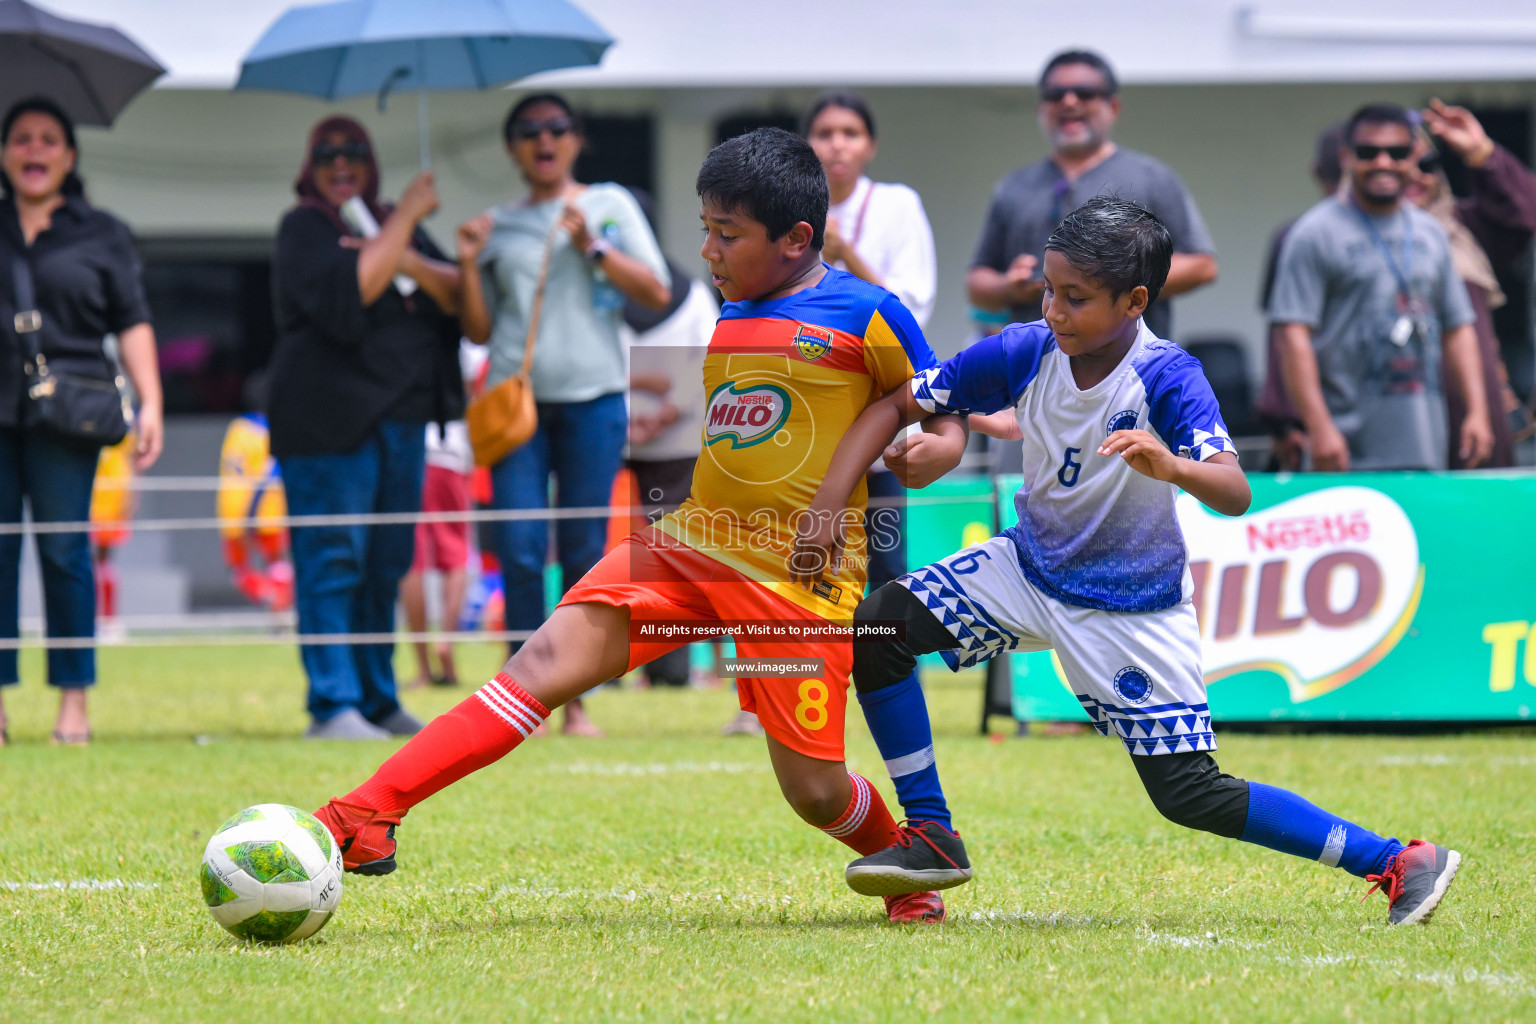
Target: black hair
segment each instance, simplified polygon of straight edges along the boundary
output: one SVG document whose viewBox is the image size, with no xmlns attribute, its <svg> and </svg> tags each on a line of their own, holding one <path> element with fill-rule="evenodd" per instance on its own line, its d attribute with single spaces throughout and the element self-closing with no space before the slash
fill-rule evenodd
<svg viewBox="0 0 1536 1024">
<path fill-rule="evenodd" d="M 1096 52 L 1085 50 L 1067 50 L 1056 54 L 1045 64 L 1038 81 L 1038 88 L 1044 90 L 1049 74 L 1057 68 L 1066 65 L 1081 64 L 1093 68 L 1102 76 L 1106 90 L 1111 95 L 1118 93 L 1118 81 L 1114 71 L 1107 61 Z"/>
<path fill-rule="evenodd" d="M 1342 179 L 1343 173 L 1340 156 L 1340 149 L 1344 146 L 1346 137 L 1344 122 L 1335 122 L 1319 134 L 1316 142 L 1314 156 L 1311 170 L 1314 176 L 1329 187 L 1330 191 L 1336 190 Z"/>
<path fill-rule="evenodd" d="M 584 127 L 580 118 L 574 111 L 569 102 L 561 94 L 550 92 L 530 94 L 524 97 L 515 104 L 504 121 L 502 134 L 504 142 L 509 144 L 514 141 L 513 130 L 515 123 L 521 119 L 528 109 L 537 104 L 546 103 L 558 106 L 571 121 L 575 132 L 579 136 L 584 136 Z"/>
<path fill-rule="evenodd" d="M 819 96 L 808 109 L 802 120 L 802 135 L 809 137 L 816 118 L 828 108 L 837 108 L 846 109 L 856 114 L 863 122 L 867 133 L 873 141 L 876 137 L 875 123 L 872 112 L 866 100 L 859 94 L 847 91 L 829 91 Z"/>
<path fill-rule="evenodd" d="M 695 184 L 700 198 L 715 202 L 726 210 L 742 213 L 763 224 L 771 241 L 782 237 L 797 223 L 806 222 L 813 228 L 812 247 L 818 251 L 823 248 L 829 195 L 825 171 L 808 142 L 798 134 L 768 126 L 722 142 L 706 155 Z"/>
<path fill-rule="evenodd" d="M 52 118 L 61 126 L 67 147 L 77 153 L 76 168 L 78 168 L 78 149 L 73 121 L 60 105 L 45 97 L 35 96 L 17 101 L 8 109 L 0 126 L 0 146 L 8 141 L 13 126 L 20 117 L 28 113 L 40 113 Z M 73 168 L 66 175 L 60 190 L 65 195 L 83 195 L 83 182 Z M 13 186 L 6 175 L 0 170 L 0 187 L 7 196 L 13 193 Z"/>
<path fill-rule="evenodd" d="M 1362 125 L 1401 125 L 1412 137 L 1415 129 L 1413 119 L 1405 108 L 1397 104 L 1389 103 L 1371 103 L 1357 109 L 1348 120 L 1344 131 L 1343 142 L 1345 146 L 1354 144 L 1356 130 Z"/>
<path fill-rule="evenodd" d="M 1148 305 L 1157 298 L 1166 281 L 1173 251 L 1171 236 L 1158 218 L 1134 202 L 1114 196 L 1100 195 L 1090 199 L 1067 216 L 1056 228 L 1046 242 L 1045 250 L 1058 252 L 1078 271 L 1108 287 L 1116 298 L 1140 285 L 1148 289 Z"/>
</svg>

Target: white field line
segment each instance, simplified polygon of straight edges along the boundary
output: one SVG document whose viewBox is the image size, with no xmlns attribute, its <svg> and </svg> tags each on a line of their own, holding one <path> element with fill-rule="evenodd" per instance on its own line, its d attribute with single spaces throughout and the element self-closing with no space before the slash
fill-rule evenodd
<svg viewBox="0 0 1536 1024">
<path fill-rule="evenodd" d="M 769 766 L 763 763 L 701 762 L 682 761 L 669 763 L 587 762 L 578 762 L 562 765 L 546 765 L 539 770 L 539 774 L 556 774 L 642 777 L 675 774 L 726 774 L 759 773 L 769 771 Z"/>
<path fill-rule="evenodd" d="M 1380 963 L 1368 955 L 1345 954 L 1291 956 L 1277 955 L 1270 958 L 1277 964 L 1310 969 L 1318 969 L 1348 965 L 1372 967 L 1389 977 L 1428 984 L 1444 989 L 1451 989 L 1461 986 L 1475 986 L 1509 991 L 1516 994 L 1533 995 L 1536 991 L 1524 976 L 1510 972 L 1472 967 L 1423 971 L 1408 970 L 1400 959 Z"/>
<path fill-rule="evenodd" d="M 1201 935 L 1192 936 L 1146 931 L 1140 933 L 1139 937 L 1148 944 L 1173 946 L 1183 948 L 1200 948 L 1223 947 L 1235 949 L 1255 949 L 1268 945 L 1268 943 L 1237 940 L 1221 936 L 1217 933 L 1208 931 Z"/>
<path fill-rule="evenodd" d="M 675 892 L 653 888 L 621 890 L 600 890 L 575 887 L 537 886 L 520 879 L 517 885 L 452 887 L 439 891 L 488 897 L 527 897 L 545 900 L 606 901 L 624 903 L 649 902 L 742 904 L 760 906 L 782 906 L 796 903 L 796 897 L 788 894 L 765 894 L 713 891 L 696 893 L 691 891 Z M 1073 928 L 1106 928 L 1121 925 L 1124 921 L 1055 913 L 1042 913 L 1014 910 L 975 909 L 956 913 L 952 920 L 998 925 L 1020 924 L 1034 926 Z"/>
<path fill-rule="evenodd" d="M 20 891 L 100 891 L 124 889 L 137 890 L 148 890 L 160 888 L 158 883 L 135 882 L 118 879 L 68 879 L 33 882 L 11 881 L 0 881 L 0 890 L 15 892 Z"/>
<path fill-rule="evenodd" d="M 688 891 L 680 893 L 648 888 L 641 890 L 604 890 L 531 885 L 520 879 L 518 885 L 451 887 L 440 891 L 451 893 L 493 897 L 502 896 L 530 897 L 545 900 L 560 899 L 633 903 L 638 901 L 741 903 L 756 905 L 787 905 L 794 902 L 794 897 L 786 895 L 710 892 L 695 893 Z"/>
<path fill-rule="evenodd" d="M 1411 754 L 1407 755 L 1389 755 L 1378 758 L 1375 763 L 1380 766 L 1432 766 L 1437 767 L 1464 764 L 1484 764 L 1494 767 L 1519 767 L 1536 765 L 1536 756 L 1528 755 L 1477 757 L 1469 757 L 1462 755 L 1432 754 Z"/>
</svg>

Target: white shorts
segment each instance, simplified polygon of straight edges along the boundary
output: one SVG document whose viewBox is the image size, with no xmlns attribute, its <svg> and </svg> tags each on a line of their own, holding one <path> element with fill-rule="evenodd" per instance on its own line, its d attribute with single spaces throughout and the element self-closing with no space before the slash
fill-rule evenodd
<svg viewBox="0 0 1536 1024">
<path fill-rule="evenodd" d="M 953 669 L 972 666 L 1003 652 L 1054 649 L 1073 692 L 1100 734 L 1118 736 L 1133 755 L 1151 755 L 1216 749 L 1202 670 L 1198 620 L 1192 603 L 1145 613 L 1103 611 L 1065 604 L 1038 590 L 1023 574 L 1013 541 L 1000 535 L 900 578 L 897 582 L 917 595 L 959 641 L 959 649 L 940 652 Z"/>
</svg>

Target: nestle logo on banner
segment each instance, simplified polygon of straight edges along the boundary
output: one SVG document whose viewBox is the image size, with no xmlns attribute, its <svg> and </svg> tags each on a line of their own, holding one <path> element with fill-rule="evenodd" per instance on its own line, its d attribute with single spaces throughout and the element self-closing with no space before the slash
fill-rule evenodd
<svg viewBox="0 0 1536 1024">
<path fill-rule="evenodd" d="M 789 416 L 791 403 L 788 392 L 780 387 L 768 384 L 749 385 L 738 388 L 734 382 L 726 382 L 716 389 L 709 399 L 705 431 L 707 444 L 712 445 L 727 440 L 733 448 L 748 447 L 762 442 L 775 434 Z"/>
<path fill-rule="evenodd" d="M 1260 546 L 1269 551 L 1319 547 L 1324 545 L 1368 541 L 1370 536 L 1370 523 L 1363 509 L 1348 513 L 1333 515 L 1317 515 L 1283 519 L 1272 519 L 1260 525 L 1252 522 L 1246 524 L 1249 549 L 1256 552 Z"/>
<path fill-rule="evenodd" d="M 1385 657 L 1405 635 L 1420 602 L 1424 578 L 1414 526 L 1396 501 L 1381 492 L 1358 485 L 1321 489 L 1238 519 L 1215 516 L 1186 494 L 1179 497 L 1178 514 L 1188 547 L 1207 683 L 1245 671 L 1270 671 L 1284 678 L 1294 703 L 1311 699 L 1349 683 Z"/>
</svg>

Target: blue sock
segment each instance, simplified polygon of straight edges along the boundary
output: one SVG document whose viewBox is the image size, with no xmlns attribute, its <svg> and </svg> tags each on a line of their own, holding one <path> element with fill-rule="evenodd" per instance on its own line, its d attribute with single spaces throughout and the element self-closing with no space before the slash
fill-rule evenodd
<svg viewBox="0 0 1536 1024">
<path fill-rule="evenodd" d="M 1380 873 L 1402 846 L 1396 839 L 1383 837 L 1329 813 L 1291 792 L 1258 783 L 1250 783 L 1248 812 L 1241 840 L 1283 852 L 1318 861 L 1326 866 L 1341 868 L 1357 876 Z"/>
<path fill-rule="evenodd" d="M 950 813 L 942 791 L 933 751 L 931 727 L 922 689 L 915 671 L 899 683 L 868 693 L 857 693 L 867 723 L 891 777 L 906 818 L 916 820 L 933 820 L 952 830 Z"/>
</svg>

